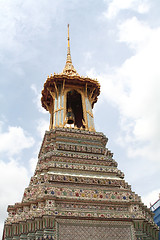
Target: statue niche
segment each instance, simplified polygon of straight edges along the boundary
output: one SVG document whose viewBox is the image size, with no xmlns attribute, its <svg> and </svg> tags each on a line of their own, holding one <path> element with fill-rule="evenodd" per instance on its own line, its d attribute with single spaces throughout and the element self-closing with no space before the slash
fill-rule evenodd
<svg viewBox="0 0 160 240">
<path fill-rule="evenodd" d="M 66 100 L 67 106 L 66 105 L 67 114 L 66 116 L 67 124 L 73 124 L 79 128 L 83 127 L 84 128 L 85 128 L 83 124 L 84 119 L 83 116 L 83 112 L 82 101 L 81 94 L 76 91 L 77 90 L 71 90 L 67 92 L 67 102 Z"/>
</svg>

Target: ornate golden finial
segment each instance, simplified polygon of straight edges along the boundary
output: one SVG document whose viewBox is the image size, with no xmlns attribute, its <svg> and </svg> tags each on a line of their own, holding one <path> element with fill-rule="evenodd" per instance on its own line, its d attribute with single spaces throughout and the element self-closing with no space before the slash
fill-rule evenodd
<svg viewBox="0 0 160 240">
<path fill-rule="evenodd" d="M 74 76 L 72 75 L 79 75 L 76 71 L 72 63 L 71 55 L 70 50 L 70 44 L 69 29 L 69 23 L 68 26 L 68 41 L 67 56 L 66 63 L 64 68 L 62 74 Z"/>
<path fill-rule="evenodd" d="M 71 56 L 70 51 L 70 44 L 69 31 L 69 23 L 68 25 L 68 42 L 67 55 L 67 59 L 66 63 L 71 63 L 72 64 Z"/>
<path fill-rule="evenodd" d="M 69 23 L 68 25 L 68 47 L 70 47 L 70 43 L 69 32 Z"/>
</svg>

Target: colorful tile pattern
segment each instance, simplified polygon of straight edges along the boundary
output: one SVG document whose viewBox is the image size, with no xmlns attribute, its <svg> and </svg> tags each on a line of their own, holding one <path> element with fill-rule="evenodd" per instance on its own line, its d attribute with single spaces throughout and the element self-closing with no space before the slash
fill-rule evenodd
<svg viewBox="0 0 160 240">
<path fill-rule="evenodd" d="M 121 239 L 137 239 L 142 236 L 148 237 L 147 239 L 157 240 L 157 228 L 153 221 L 153 215 L 147 207 L 141 202 L 141 198 L 131 190 L 131 186 L 124 180 L 124 174 L 117 168 L 117 164 L 113 157 L 113 155 L 105 146 L 107 139 L 102 133 L 90 132 L 81 130 L 58 128 L 57 129 L 46 132 L 39 155 L 38 161 L 34 175 L 31 179 L 28 187 L 25 189 L 22 201 L 13 205 L 8 205 L 8 217 L 5 223 L 5 240 L 18 239 L 74 239 L 81 239 L 87 240 L 92 238 L 96 240 Z"/>
</svg>

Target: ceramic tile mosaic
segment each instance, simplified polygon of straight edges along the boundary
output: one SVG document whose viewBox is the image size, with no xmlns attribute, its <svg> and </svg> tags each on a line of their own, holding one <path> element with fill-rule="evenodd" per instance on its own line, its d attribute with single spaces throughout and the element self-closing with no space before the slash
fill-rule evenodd
<svg viewBox="0 0 160 240">
<path fill-rule="evenodd" d="M 153 221 L 153 215 L 147 207 L 141 202 L 141 198 L 131 190 L 131 186 L 124 180 L 124 175 L 117 167 L 117 162 L 113 159 L 113 155 L 105 146 L 107 139 L 102 133 L 91 133 L 81 130 L 57 128 L 57 129 L 46 132 L 40 152 L 38 161 L 35 172 L 30 181 L 29 186 L 25 189 L 21 203 L 8 206 L 8 217 L 5 223 L 5 240 L 19 239 L 37 239 L 51 239 L 64 240 L 62 239 L 77 240 L 100 240 L 121 240 L 140 239 L 157 240 L 158 231 Z"/>
</svg>

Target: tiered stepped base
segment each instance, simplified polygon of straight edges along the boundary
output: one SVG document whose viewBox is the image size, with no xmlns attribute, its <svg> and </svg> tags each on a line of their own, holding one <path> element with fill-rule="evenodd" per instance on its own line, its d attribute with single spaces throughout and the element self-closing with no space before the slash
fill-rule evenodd
<svg viewBox="0 0 160 240">
<path fill-rule="evenodd" d="M 107 138 L 101 133 L 85 131 L 76 129 L 60 128 L 56 129 L 46 132 L 44 138 L 34 176 L 32 177 L 28 187 L 25 189 L 22 201 L 23 202 L 8 206 L 8 217 L 5 223 L 5 240 L 29 240 L 34 239 L 38 240 L 42 239 L 71 240 L 136 240 L 140 239 L 151 240 L 158 240 L 158 229 L 153 220 L 153 214 L 141 201 L 140 197 L 131 191 L 131 187 L 124 181 L 124 175 L 117 167 L 117 163 L 113 158 L 113 154 L 106 148 Z"/>
</svg>

